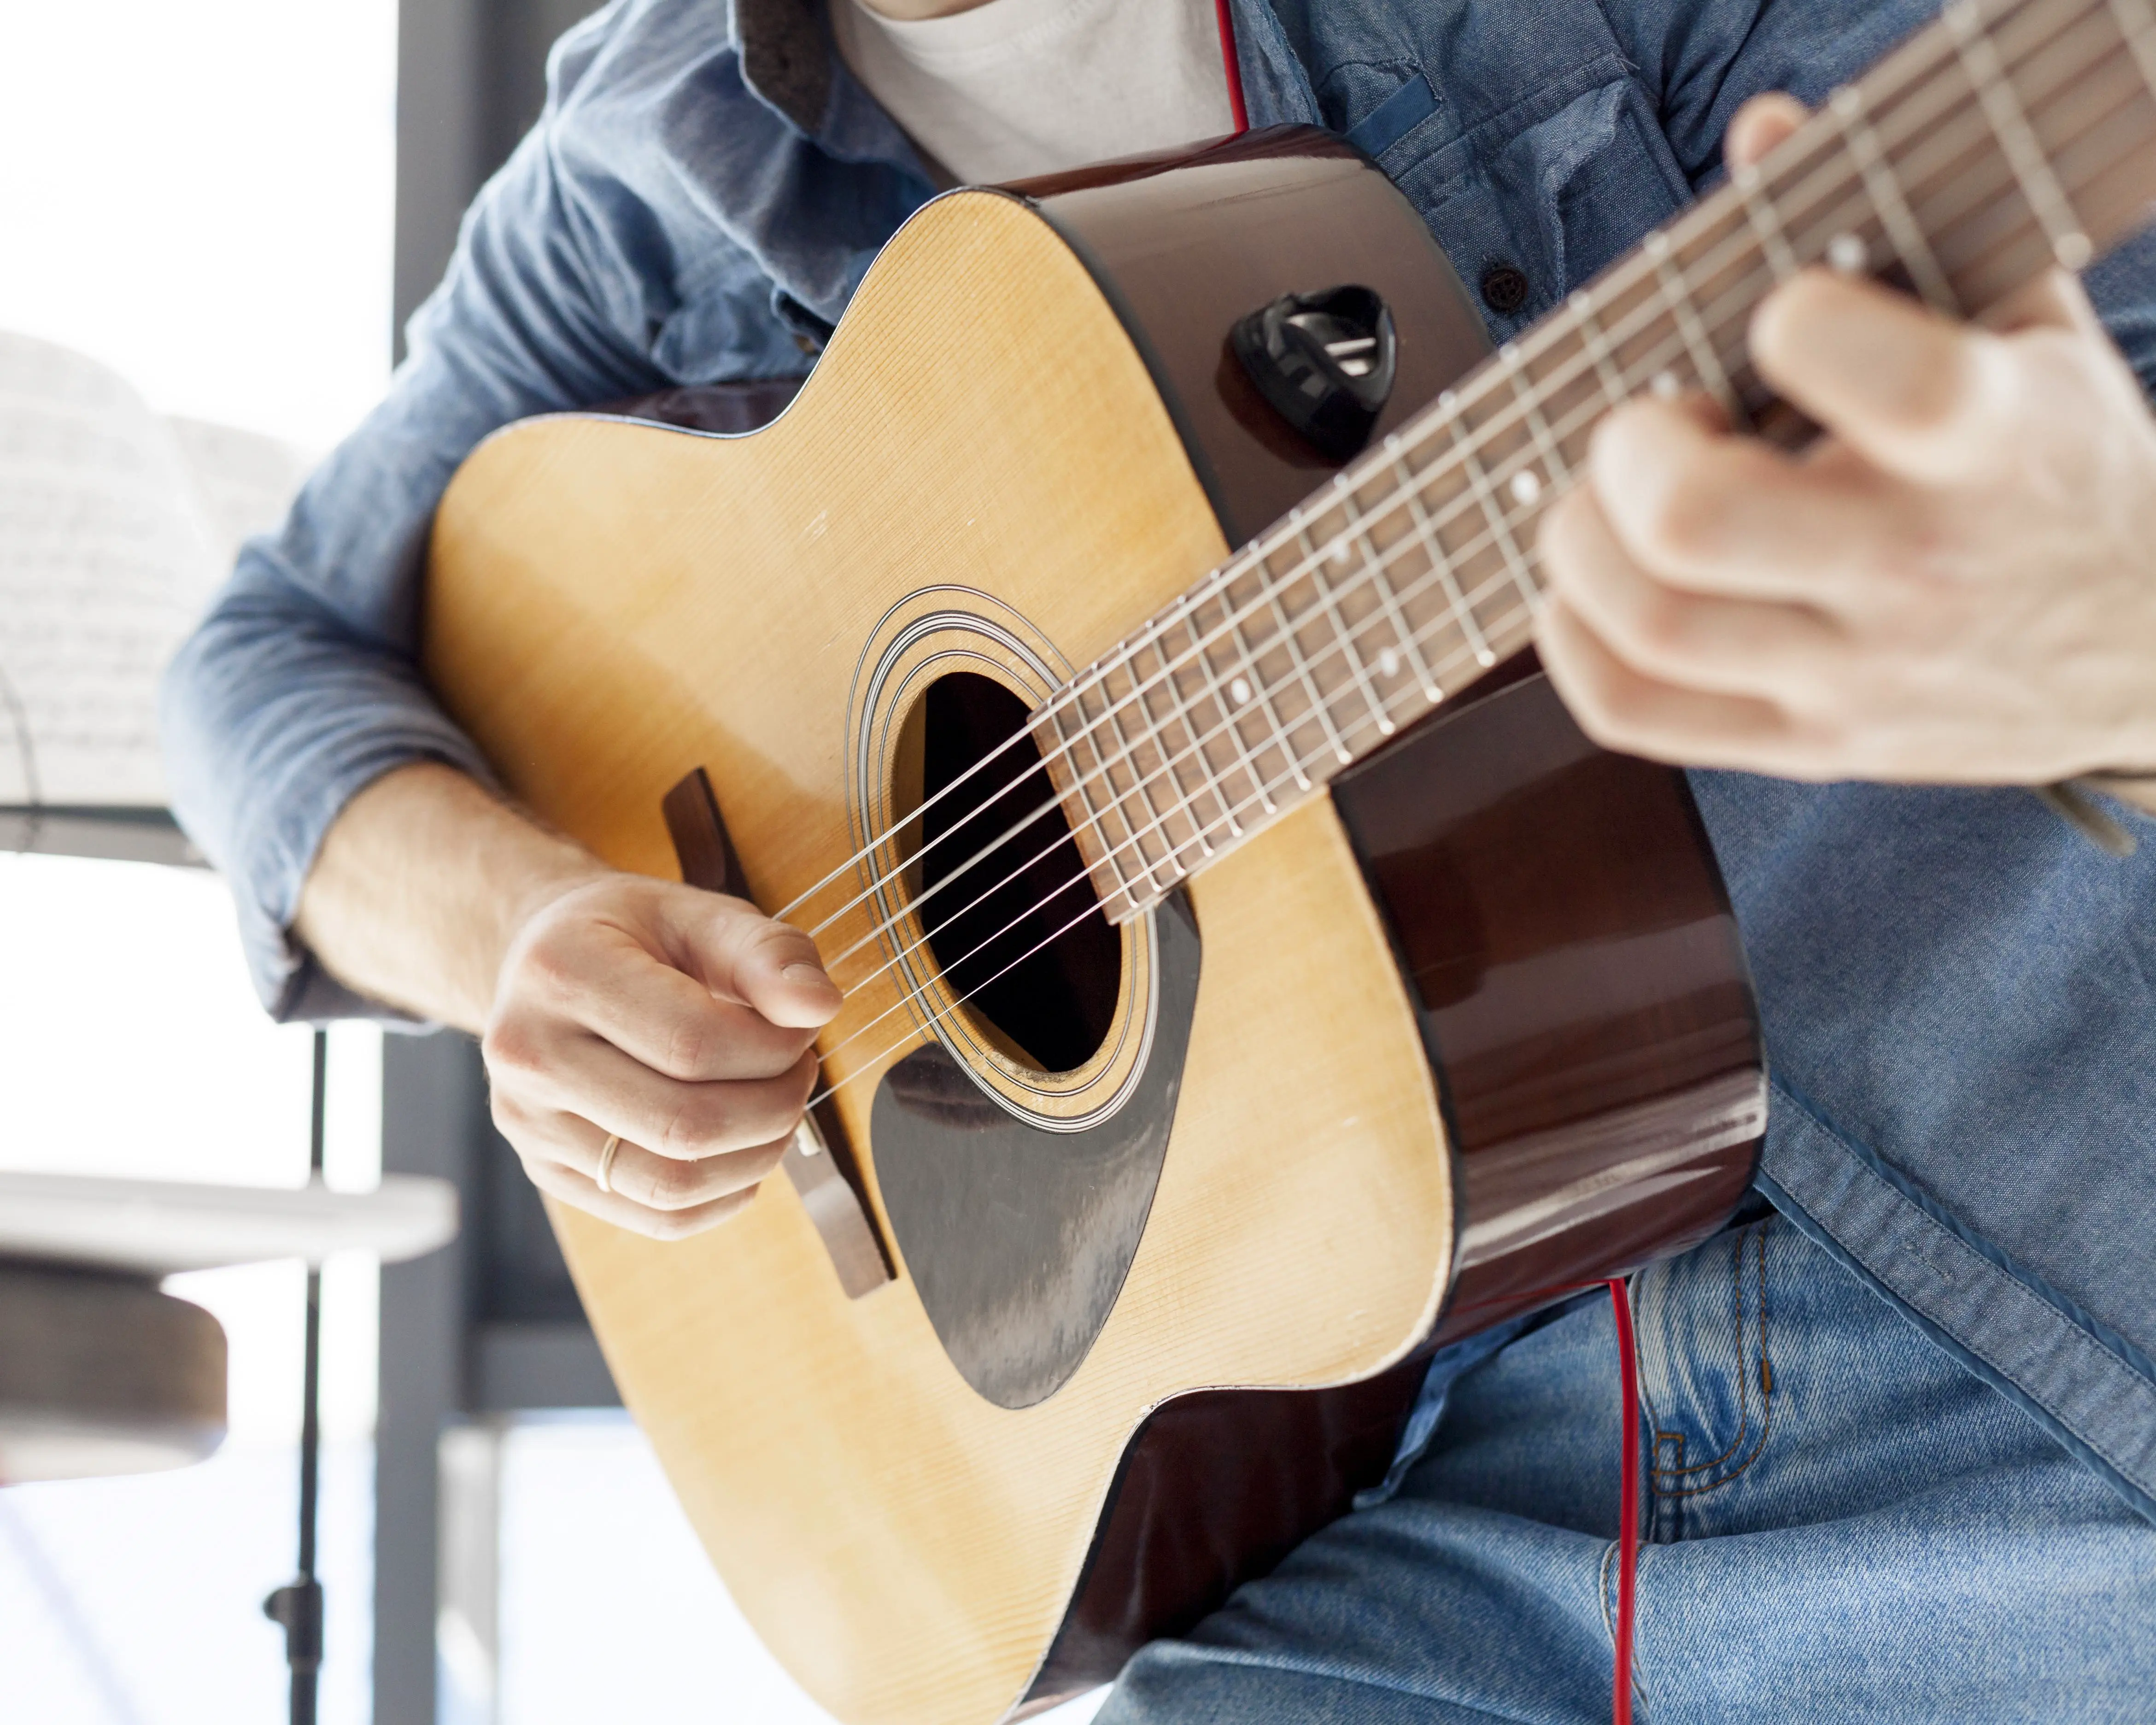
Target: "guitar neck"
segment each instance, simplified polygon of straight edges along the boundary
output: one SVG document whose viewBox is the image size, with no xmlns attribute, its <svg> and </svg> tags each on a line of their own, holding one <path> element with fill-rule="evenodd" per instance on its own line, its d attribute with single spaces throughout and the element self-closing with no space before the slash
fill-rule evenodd
<svg viewBox="0 0 2156 1725">
<path fill-rule="evenodd" d="M 1952 316 L 1979 316 L 2054 263 L 2076 270 L 2144 221 L 2156 183 L 2156 0 L 1954 0 L 1940 18 L 1830 101 L 1793 136 L 1614 265 L 1086 670 L 1040 708 L 1033 721 L 1111 921 L 1127 921 L 1527 643 L 1543 589 L 1535 543 L 1539 516 L 1584 466 L 1591 429 L 1607 410 L 1640 393 L 1707 393 L 1736 424 L 1790 443 L 1807 429 L 1761 382 L 1748 360 L 1746 333 L 1753 310 L 1777 284 L 1810 264 L 1884 277 Z"/>
</svg>

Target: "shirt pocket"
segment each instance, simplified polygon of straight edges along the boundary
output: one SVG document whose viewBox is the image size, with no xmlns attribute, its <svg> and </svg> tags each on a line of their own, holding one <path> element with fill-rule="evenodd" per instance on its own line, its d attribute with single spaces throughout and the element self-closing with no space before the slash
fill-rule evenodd
<svg viewBox="0 0 2156 1725">
<path fill-rule="evenodd" d="M 1690 188 L 1641 90 L 1628 74 L 1602 61 L 1584 75 L 1523 101 L 1463 135 L 1446 139 L 1435 114 L 1392 141 L 1378 156 L 1378 163 L 1416 207 L 1478 304 L 1495 339 L 1504 340 L 1548 310 L 1689 202 Z"/>
</svg>

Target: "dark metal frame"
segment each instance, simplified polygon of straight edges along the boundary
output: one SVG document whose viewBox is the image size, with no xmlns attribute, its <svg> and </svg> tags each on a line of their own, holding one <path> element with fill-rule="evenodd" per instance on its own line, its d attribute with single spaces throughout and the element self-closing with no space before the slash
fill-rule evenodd
<svg viewBox="0 0 2156 1725">
<path fill-rule="evenodd" d="M 382 1272 L 379 1407 L 377 1436 L 373 1717 L 378 1725 L 435 1725 L 440 1687 L 437 1647 L 445 1498 L 440 1455 L 444 1432 L 465 1421 L 501 1420 L 529 1410 L 619 1406 L 619 1396 L 582 1313 L 536 1194 L 489 1119 L 484 1072 L 470 1039 L 446 1034 L 388 1037 L 384 1050 L 383 1168 L 448 1178 L 459 1188 L 465 1231 L 449 1248 Z M 393 299 L 395 357 L 404 357 L 403 325 L 442 276 L 465 208 L 541 110 L 547 49 L 563 30 L 594 8 L 593 0 L 399 0 Z"/>
</svg>

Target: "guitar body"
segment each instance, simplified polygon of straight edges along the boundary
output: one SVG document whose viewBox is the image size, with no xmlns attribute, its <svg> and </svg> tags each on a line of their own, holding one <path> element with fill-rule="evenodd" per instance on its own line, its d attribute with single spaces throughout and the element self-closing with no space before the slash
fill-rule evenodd
<svg viewBox="0 0 2156 1725">
<path fill-rule="evenodd" d="M 1413 211 L 1366 162 L 1315 133 L 1289 133 L 930 204 L 892 240 L 798 397 L 763 429 L 726 438 L 598 414 L 513 426 L 466 463 L 437 519 L 424 628 L 427 672 L 519 798 L 621 868 L 675 873 L 661 801 L 691 768 L 707 769 L 748 896 L 773 911 L 843 872 L 801 915 L 854 993 L 825 1038 L 829 1130 L 896 1280 L 849 1299 L 811 1213 L 781 1180 L 721 1229 L 657 1244 L 557 1207 L 554 1220 L 613 1373 L 737 1602 L 807 1690 L 848 1722 L 985 1722 L 1105 1681 L 1142 1640 L 1191 1623 L 1381 1475 L 1431 1346 L 1705 1237 L 1748 1183 L 1763 1111 L 1756 1028 L 1734 927 L 1681 777 L 1588 745 L 1526 661 L 1499 670 L 1143 915 L 1093 937 L 1063 1016 L 943 997 L 899 886 L 847 860 L 911 810 L 1024 713 L 1330 475 L 1245 383 L 1225 342 L 1232 322 L 1280 293 L 1358 281 L 1378 290 L 1398 319 L 1401 373 L 1379 434 L 1483 356 L 1481 326 Z"/>
</svg>

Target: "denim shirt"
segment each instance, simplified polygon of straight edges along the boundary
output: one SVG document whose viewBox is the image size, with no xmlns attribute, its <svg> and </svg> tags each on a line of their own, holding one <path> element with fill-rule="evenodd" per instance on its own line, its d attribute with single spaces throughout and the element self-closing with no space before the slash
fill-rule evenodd
<svg viewBox="0 0 2156 1725">
<path fill-rule="evenodd" d="M 447 277 L 411 325 L 410 354 L 382 403 L 308 482 L 280 533 L 255 541 L 167 679 L 164 715 L 175 805 L 187 830 L 231 878 L 264 999 L 284 1017 L 363 1012 L 288 935 L 304 876 L 331 818 L 368 781 L 417 758 L 487 769 L 426 693 L 414 660 L 422 552 L 434 507 L 463 455 L 508 420 L 683 384 L 798 373 L 837 320 L 881 244 L 932 187 L 908 141 L 833 54 L 814 0 L 618 0 L 557 44 L 544 117 L 470 210 Z M 2123 863 L 2107 859 L 2020 791 L 1799 784 L 1704 772 L 1693 783 L 1738 914 L 1761 999 L 1773 1084 L 1762 1187 L 1799 1224 L 2156 1519 L 2156 842 Z M 1487 321 L 1499 339 L 1529 323 L 1718 176 L 1720 135 L 1742 100 L 1776 87 L 1814 102 L 1925 20 L 1922 0 L 1233 0 L 1236 43 L 1252 124 L 1318 123 L 1359 143 L 1412 199 L 1470 289 L 1506 265 L 1526 277 L 1526 301 Z M 2144 383 L 2156 378 L 2156 245 L 2136 240 L 2090 273 L 2090 289 Z"/>
</svg>

